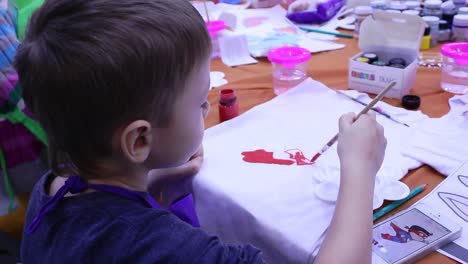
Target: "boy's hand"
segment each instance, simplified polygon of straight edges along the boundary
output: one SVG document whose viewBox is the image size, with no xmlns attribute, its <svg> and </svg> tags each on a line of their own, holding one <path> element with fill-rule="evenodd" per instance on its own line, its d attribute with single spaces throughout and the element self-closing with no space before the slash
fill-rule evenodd
<svg viewBox="0 0 468 264">
<path fill-rule="evenodd" d="M 384 130 L 382 126 L 377 123 L 375 113 L 369 113 L 362 115 L 355 121 L 356 117 L 355 113 L 349 113 L 342 116 L 339 121 L 339 129 L 338 154 L 340 159 L 341 167 L 346 169 L 359 170 L 362 174 L 375 176 L 382 164 L 385 152 L 387 142 L 384 135 Z"/>
<path fill-rule="evenodd" d="M 192 190 L 192 177 L 198 173 L 203 163 L 203 148 L 201 147 L 193 157 L 186 163 L 180 166 L 171 168 L 157 169 L 151 170 L 148 174 L 148 191 L 162 206 L 167 207 L 175 200 L 180 197 L 191 192 Z"/>
</svg>

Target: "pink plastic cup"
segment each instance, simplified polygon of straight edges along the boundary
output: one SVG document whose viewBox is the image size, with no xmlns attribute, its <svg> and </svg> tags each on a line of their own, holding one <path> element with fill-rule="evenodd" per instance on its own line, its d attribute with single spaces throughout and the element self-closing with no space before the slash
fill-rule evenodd
<svg viewBox="0 0 468 264">
<path fill-rule="evenodd" d="M 268 58 L 272 64 L 273 86 L 275 94 L 278 95 L 296 86 L 307 78 L 307 63 L 311 56 L 310 51 L 301 47 L 287 46 L 276 48 L 269 51 Z"/>
<path fill-rule="evenodd" d="M 216 58 L 219 57 L 219 40 L 218 42 L 219 36 L 219 32 L 225 29 L 226 27 L 225 22 L 221 20 L 212 20 L 208 22 L 205 22 L 212 41 L 212 58 Z"/>
<path fill-rule="evenodd" d="M 442 68 L 441 85 L 442 89 L 449 92 L 457 94 L 464 94 L 468 93 L 468 42 L 456 42 L 452 43 L 443 44 L 441 48 L 441 52 L 443 59 Z"/>
</svg>

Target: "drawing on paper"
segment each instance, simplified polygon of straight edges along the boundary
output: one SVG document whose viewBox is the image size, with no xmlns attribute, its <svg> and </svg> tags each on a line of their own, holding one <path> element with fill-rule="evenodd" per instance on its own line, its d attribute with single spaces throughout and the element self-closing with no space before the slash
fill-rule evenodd
<svg viewBox="0 0 468 264">
<path fill-rule="evenodd" d="M 432 236 L 432 233 L 431 233 L 424 228 L 417 225 L 413 225 L 410 227 L 405 226 L 405 229 L 401 228 L 392 222 L 391 221 L 390 225 L 393 229 L 395 231 L 395 235 L 391 235 L 387 233 L 383 234 L 382 232 L 381 236 L 382 238 L 387 240 L 399 243 L 408 243 L 412 241 L 416 241 L 425 243 L 429 243 L 425 240 L 430 236 Z"/>
<path fill-rule="evenodd" d="M 445 192 L 438 192 L 438 195 L 441 200 L 459 217 L 466 222 L 468 222 L 468 197 L 453 193 Z M 460 175 L 458 175 L 458 179 L 466 188 L 467 186 L 467 192 L 465 193 L 468 193 L 468 176 Z"/>
<path fill-rule="evenodd" d="M 258 149 L 253 151 L 245 151 L 241 153 L 245 162 L 252 163 L 270 164 L 283 165 L 287 165 L 289 166 L 295 164 L 299 166 L 315 164 L 311 160 L 305 157 L 303 153 L 300 149 L 291 149 L 283 151 L 288 154 L 288 159 L 282 159 L 274 157 L 274 152 L 263 150 L 265 149 Z"/>
<path fill-rule="evenodd" d="M 246 27 L 253 27 L 258 26 L 262 24 L 269 19 L 267 16 L 255 16 L 251 17 L 248 17 L 243 20 L 243 25 Z"/>
</svg>

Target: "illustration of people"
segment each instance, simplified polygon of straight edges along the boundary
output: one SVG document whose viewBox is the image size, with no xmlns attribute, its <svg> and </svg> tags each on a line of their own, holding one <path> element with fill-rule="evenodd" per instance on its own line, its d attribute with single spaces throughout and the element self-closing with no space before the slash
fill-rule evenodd
<svg viewBox="0 0 468 264">
<path fill-rule="evenodd" d="M 390 225 L 394 230 L 396 234 L 394 235 L 393 236 L 387 233 L 385 234 L 381 234 L 381 237 L 384 239 L 399 243 L 408 243 L 412 241 L 416 241 L 428 244 L 427 240 L 425 239 L 433 235 L 425 229 L 417 225 L 413 225 L 410 227 L 405 226 L 406 231 L 395 224 L 391 222 Z"/>
</svg>

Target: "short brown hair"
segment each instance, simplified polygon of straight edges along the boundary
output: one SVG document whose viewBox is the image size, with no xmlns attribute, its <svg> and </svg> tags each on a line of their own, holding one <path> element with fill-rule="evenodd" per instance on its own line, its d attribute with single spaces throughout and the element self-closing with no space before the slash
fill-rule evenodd
<svg viewBox="0 0 468 264">
<path fill-rule="evenodd" d="M 49 143 L 49 158 L 51 167 L 57 174 L 92 173 L 95 160 L 112 156 L 111 137 L 117 129 L 136 119 L 152 120 L 156 126 L 166 126 L 173 111 L 174 101 L 183 90 L 187 77 L 211 51 L 210 39 L 203 19 L 187 0 L 48 0 L 31 18 L 24 41 L 19 47 L 15 63 L 19 76 L 19 81 L 23 88 L 25 101 L 46 131 Z"/>
</svg>

